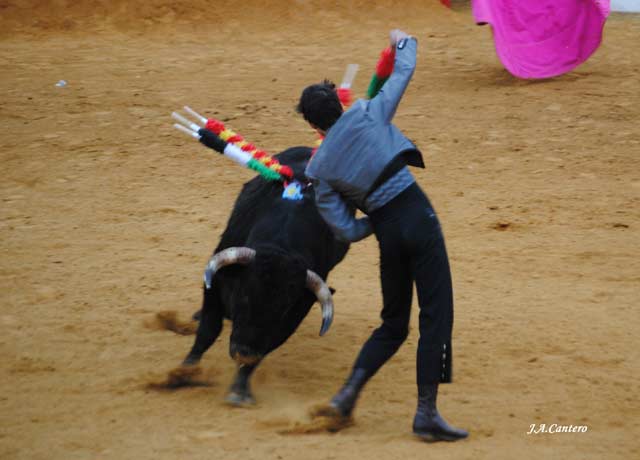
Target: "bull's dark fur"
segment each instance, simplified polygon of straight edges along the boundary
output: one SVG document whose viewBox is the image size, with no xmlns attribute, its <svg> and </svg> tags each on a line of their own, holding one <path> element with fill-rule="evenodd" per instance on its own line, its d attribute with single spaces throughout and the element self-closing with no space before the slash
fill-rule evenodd
<svg viewBox="0 0 640 460">
<path fill-rule="evenodd" d="M 244 246 L 257 250 L 254 262 L 246 266 L 234 265 L 220 269 L 213 278 L 212 288 L 204 291 L 204 297 L 196 340 L 185 361 L 186 365 L 196 364 L 221 332 L 224 317 L 233 322 L 230 344 L 230 353 L 260 359 L 284 343 L 297 328 L 316 301 L 315 295 L 305 288 L 306 269 L 312 270 L 325 280 L 330 270 L 343 259 L 348 249 L 348 244 L 338 241 L 319 214 L 315 206 L 312 188 L 305 188 L 301 202 L 282 199 L 282 185 L 257 177 L 245 184 L 235 204 L 226 228 L 214 253 L 230 247 Z M 291 167 L 298 181 L 305 185 L 304 169 L 310 157 L 311 148 L 295 146 L 276 156 L 280 163 Z M 249 379 L 257 363 L 240 367 L 228 399 L 232 403 L 240 404 L 253 401 L 249 388 Z"/>
</svg>

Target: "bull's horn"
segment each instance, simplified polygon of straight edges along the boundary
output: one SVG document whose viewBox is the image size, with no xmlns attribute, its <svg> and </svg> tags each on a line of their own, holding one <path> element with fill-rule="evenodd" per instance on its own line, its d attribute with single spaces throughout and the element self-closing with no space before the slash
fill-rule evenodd
<svg viewBox="0 0 640 460">
<path fill-rule="evenodd" d="M 211 257 L 205 269 L 204 278 L 206 289 L 211 289 L 212 280 L 217 270 L 225 266 L 235 264 L 241 264 L 245 265 L 251 263 L 255 257 L 256 251 L 247 247 L 231 247 L 217 253 Z"/>
<path fill-rule="evenodd" d="M 330 328 L 333 318 L 333 310 L 334 310 L 331 292 L 320 276 L 308 269 L 307 271 L 306 287 L 314 293 L 321 304 L 322 312 L 322 325 L 320 331 L 320 336 L 323 336 Z"/>
</svg>

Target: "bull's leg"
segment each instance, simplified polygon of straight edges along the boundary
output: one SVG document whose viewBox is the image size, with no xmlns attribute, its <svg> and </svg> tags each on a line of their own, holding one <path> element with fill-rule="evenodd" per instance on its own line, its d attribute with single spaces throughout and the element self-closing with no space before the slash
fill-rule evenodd
<svg viewBox="0 0 640 460">
<path fill-rule="evenodd" d="M 222 306 L 218 300 L 217 290 L 215 289 L 204 289 L 203 304 L 198 328 L 194 345 L 183 362 L 183 365 L 197 365 L 203 354 L 208 350 L 218 337 L 222 329 L 223 321 L 223 310 Z"/>
<path fill-rule="evenodd" d="M 246 406 L 255 404 L 255 399 L 251 391 L 250 384 L 250 379 L 253 373 L 260 363 L 259 361 L 254 364 L 238 364 L 236 374 L 233 382 L 225 399 L 227 403 L 236 406 Z"/>
</svg>

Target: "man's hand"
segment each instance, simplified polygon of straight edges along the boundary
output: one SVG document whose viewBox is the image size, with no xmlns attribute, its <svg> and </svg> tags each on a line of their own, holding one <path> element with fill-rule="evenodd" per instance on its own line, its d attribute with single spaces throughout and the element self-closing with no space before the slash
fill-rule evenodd
<svg viewBox="0 0 640 460">
<path fill-rule="evenodd" d="M 411 37 L 408 34 L 403 31 L 399 29 L 393 29 L 395 30 L 390 31 L 389 38 L 390 36 L 390 46 L 394 49 L 399 41 L 403 39 Z"/>
</svg>

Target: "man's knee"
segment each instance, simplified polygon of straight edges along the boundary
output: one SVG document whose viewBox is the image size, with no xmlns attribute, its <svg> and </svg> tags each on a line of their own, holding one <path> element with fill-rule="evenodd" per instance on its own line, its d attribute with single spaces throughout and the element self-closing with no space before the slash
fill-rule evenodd
<svg viewBox="0 0 640 460">
<path fill-rule="evenodd" d="M 409 324 L 394 324 L 394 322 L 389 321 L 385 321 L 378 330 L 379 334 L 387 340 L 397 343 L 398 346 L 404 342 L 408 336 L 409 332 Z"/>
</svg>

